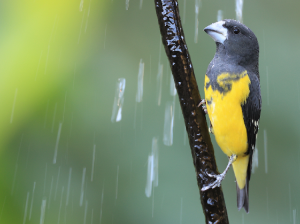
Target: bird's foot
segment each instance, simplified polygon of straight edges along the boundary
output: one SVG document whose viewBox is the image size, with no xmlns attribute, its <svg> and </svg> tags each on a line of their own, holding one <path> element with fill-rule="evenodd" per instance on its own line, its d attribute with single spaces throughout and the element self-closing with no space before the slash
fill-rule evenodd
<svg viewBox="0 0 300 224">
<path fill-rule="evenodd" d="M 229 157 L 229 161 L 227 166 L 223 173 L 219 174 L 211 174 L 207 173 L 207 177 L 208 176 L 212 178 L 215 178 L 215 181 L 205 186 L 201 189 L 201 191 L 205 191 L 211 188 L 212 189 L 217 188 L 215 187 L 220 187 L 221 185 L 222 180 L 224 179 L 228 170 L 234 161 L 236 161 L 237 157 L 237 155 L 233 154 Z"/>
<path fill-rule="evenodd" d="M 225 178 L 226 172 L 224 172 L 222 173 L 217 175 L 215 174 L 211 174 L 207 173 L 208 176 L 212 178 L 215 178 L 215 181 L 205 186 L 201 189 L 201 191 L 205 191 L 209 189 L 213 189 L 217 187 L 220 187 L 221 185 L 222 180 Z"/>
<path fill-rule="evenodd" d="M 207 111 L 206 104 L 206 100 L 204 99 L 202 99 L 198 105 L 198 107 L 202 106 L 202 109 L 206 115 L 208 112 Z"/>
</svg>

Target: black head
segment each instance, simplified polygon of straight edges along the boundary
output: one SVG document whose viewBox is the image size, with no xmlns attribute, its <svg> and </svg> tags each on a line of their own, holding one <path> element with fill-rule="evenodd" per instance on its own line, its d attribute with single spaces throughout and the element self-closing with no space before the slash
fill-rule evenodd
<svg viewBox="0 0 300 224">
<path fill-rule="evenodd" d="M 217 53 L 224 53 L 229 60 L 234 59 L 238 64 L 243 65 L 249 65 L 254 63 L 258 63 L 259 47 L 257 39 L 254 33 L 247 27 L 243 24 L 237 21 L 229 19 L 227 19 L 212 24 L 206 27 L 204 30 L 207 33 L 213 38 L 217 45 Z"/>
</svg>

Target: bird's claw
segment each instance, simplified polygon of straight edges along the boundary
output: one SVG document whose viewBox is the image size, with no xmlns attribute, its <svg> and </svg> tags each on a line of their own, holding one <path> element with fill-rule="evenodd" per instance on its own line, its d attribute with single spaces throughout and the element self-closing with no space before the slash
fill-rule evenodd
<svg viewBox="0 0 300 224">
<path fill-rule="evenodd" d="M 205 114 L 209 113 L 207 111 L 206 104 L 206 100 L 204 99 L 202 99 L 198 105 L 198 107 L 202 106 L 202 110 L 206 113 Z"/>
<path fill-rule="evenodd" d="M 211 174 L 207 173 L 208 176 L 212 178 L 213 178 L 217 179 L 213 182 L 205 186 L 201 189 L 201 191 L 205 191 L 209 189 L 213 189 L 217 187 L 220 187 L 221 185 L 222 180 L 225 178 L 225 174 L 223 173 L 217 175 L 215 174 Z"/>
</svg>

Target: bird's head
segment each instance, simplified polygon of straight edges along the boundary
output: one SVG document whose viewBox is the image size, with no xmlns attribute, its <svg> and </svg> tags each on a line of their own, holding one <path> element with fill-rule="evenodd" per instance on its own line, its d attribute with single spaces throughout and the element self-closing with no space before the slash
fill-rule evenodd
<svg viewBox="0 0 300 224">
<path fill-rule="evenodd" d="M 226 19 L 221 21 L 214 23 L 204 28 L 204 31 L 211 36 L 217 45 L 217 51 L 221 51 L 229 58 L 235 58 L 238 63 L 244 65 L 249 63 L 253 64 L 253 61 L 258 61 L 259 47 L 257 39 L 255 35 L 248 27 L 241 23 L 237 21 L 229 19 Z"/>
</svg>

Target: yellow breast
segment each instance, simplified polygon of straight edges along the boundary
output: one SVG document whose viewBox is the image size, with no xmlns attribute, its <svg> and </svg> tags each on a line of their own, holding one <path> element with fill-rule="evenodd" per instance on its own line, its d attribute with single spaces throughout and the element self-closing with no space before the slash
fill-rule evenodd
<svg viewBox="0 0 300 224">
<path fill-rule="evenodd" d="M 250 91 L 249 86 L 250 80 L 246 70 L 242 74 L 235 74 L 223 73 L 219 75 L 213 84 L 209 78 L 205 75 L 205 96 L 208 114 L 213 127 L 213 129 L 216 140 L 220 147 L 227 156 L 231 156 L 232 154 L 241 155 L 247 152 L 247 134 L 241 106 L 245 103 Z"/>
</svg>

